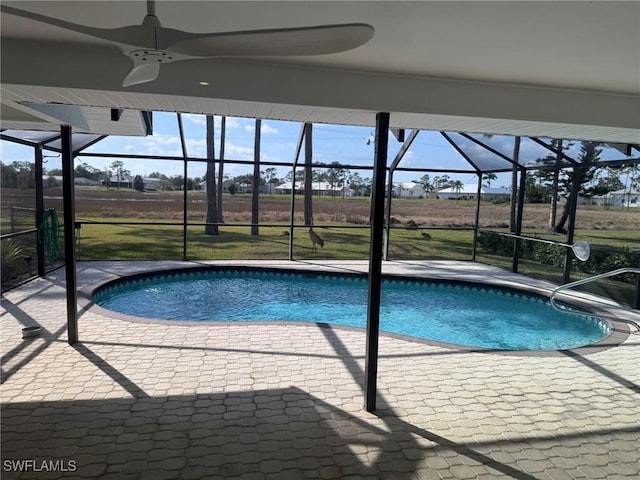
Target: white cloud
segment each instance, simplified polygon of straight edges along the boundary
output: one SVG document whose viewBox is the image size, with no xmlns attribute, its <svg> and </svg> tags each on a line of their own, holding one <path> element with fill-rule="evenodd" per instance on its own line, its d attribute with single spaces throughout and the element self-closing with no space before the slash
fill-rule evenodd
<svg viewBox="0 0 640 480">
<path fill-rule="evenodd" d="M 225 157 L 236 160 L 253 160 L 253 148 L 245 147 L 226 142 L 225 147 Z"/>
<path fill-rule="evenodd" d="M 206 116 L 204 115 L 192 114 L 183 114 L 182 117 L 190 121 L 195 124 L 205 126 L 206 124 Z"/>
<path fill-rule="evenodd" d="M 226 128 L 228 129 L 232 129 L 239 128 L 240 124 L 239 120 L 233 117 L 227 117 L 226 120 Z"/>
<path fill-rule="evenodd" d="M 261 125 L 261 133 L 264 134 L 277 134 L 278 130 L 265 122 L 264 121 Z"/>
</svg>

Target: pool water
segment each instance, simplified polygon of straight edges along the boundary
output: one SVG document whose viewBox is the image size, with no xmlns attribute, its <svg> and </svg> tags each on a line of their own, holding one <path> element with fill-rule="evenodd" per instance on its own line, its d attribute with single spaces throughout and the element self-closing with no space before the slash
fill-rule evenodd
<svg viewBox="0 0 640 480">
<path fill-rule="evenodd" d="M 170 274 L 115 283 L 94 293 L 94 302 L 106 309 L 130 315 L 168 320 L 185 320 L 201 322 L 226 321 L 294 321 L 327 323 L 365 328 L 366 323 L 368 286 L 366 278 L 257 271 L 200 271 L 187 273 Z M 508 290 L 458 284 L 414 280 L 384 279 L 382 285 L 380 327 L 383 331 L 425 339 L 467 346 L 507 350 L 561 350 L 592 344 L 607 336 L 609 329 L 605 322 L 588 316 L 554 310 L 544 299 Z"/>
</svg>

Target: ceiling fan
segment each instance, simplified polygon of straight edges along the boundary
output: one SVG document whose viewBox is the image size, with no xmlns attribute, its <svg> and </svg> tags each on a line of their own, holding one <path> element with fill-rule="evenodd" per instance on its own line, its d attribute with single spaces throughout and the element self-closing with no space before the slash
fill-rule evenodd
<svg viewBox="0 0 640 480">
<path fill-rule="evenodd" d="M 375 29 L 370 25 L 362 23 L 339 24 L 288 28 L 199 34 L 163 27 L 155 14 L 155 0 L 147 0 L 147 14 L 140 25 L 134 25 L 111 29 L 106 29 L 86 26 L 0 4 L 1 13 L 18 16 L 109 41 L 117 45 L 133 62 L 133 67 L 124 79 L 122 85 L 126 87 L 152 81 L 159 77 L 160 64 L 199 58 L 230 57 L 291 56 L 322 55 L 346 51 L 359 47 L 371 39 Z"/>
</svg>

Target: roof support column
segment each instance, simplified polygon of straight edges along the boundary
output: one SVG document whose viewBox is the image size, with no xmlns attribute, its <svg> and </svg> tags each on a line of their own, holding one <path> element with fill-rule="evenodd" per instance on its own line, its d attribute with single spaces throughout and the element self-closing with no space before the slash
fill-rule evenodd
<svg viewBox="0 0 640 480">
<path fill-rule="evenodd" d="M 44 198 L 43 175 L 43 149 L 41 144 L 35 145 L 35 177 L 34 181 L 35 187 L 35 206 L 36 210 L 35 215 L 35 227 L 39 229 L 44 219 Z M 37 275 L 41 277 L 45 276 L 45 252 L 44 243 L 38 239 L 39 235 L 37 233 L 36 249 Z"/>
<path fill-rule="evenodd" d="M 477 241 L 478 237 L 479 219 L 480 207 L 481 203 L 482 183 L 482 172 L 477 173 L 478 180 L 476 202 L 475 214 L 474 227 L 473 239 L 472 252 L 472 261 L 476 260 Z"/>
<path fill-rule="evenodd" d="M 187 241 L 188 227 L 187 223 L 188 213 L 188 172 L 187 151 L 181 115 L 180 113 L 177 113 L 177 117 L 183 160 L 183 253 L 182 257 L 183 261 L 187 261 Z"/>
<path fill-rule="evenodd" d="M 393 189 L 393 175 L 400 162 L 421 130 L 414 129 L 408 139 L 404 140 L 404 130 L 396 136 L 395 129 L 391 129 L 391 131 L 398 140 L 404 142 L 400 150 L 394 159 L 389 169 L 389 175 L 386 192 L 387 193 L 386 210 L 385 232 L 386 234 L 384 245 L 383 259 L 387 262 L 390 241 L 391 219 L 391 208 Z M 373 213 L 371 211 L 370 217 Z"/>
<path fill-rule="evenodd" d="M 518 189 L 517 204 L 517 209 L 515 213 L 515 235 L 517 235 L 514 242 L 514 246 L 512 266 L 512 271 L 517 273 L 518 269 L 520 248 L 522 241 L 520 237 L 522 230 L 523 210 L 525 197 L 526 181 L 526 170 L 523 168 L 519 168 L 520 172 L 520 180 Z M 514 153 L 514 176 L 518 165 L 519 163 L 520 139 L 519 136 L 515 138 Z"/>
<path fill-rule="evenodd" d="M 63 206 L 64 240 L 66 287 L 67 315 L 67 327 L 68 343 L 72 345 L 78 342 L 77 284 L 76 279 L 75 238 L 75 223 L 74 176 L 72 142 L 72 128 L 64 124 L 61 128 L 61 154 L 63 181 Z"/>
<path fill-rule="evenodd" d="M 308 131 L 311 127 L 311 124 L 304 123 L 301 128 L 297 144 L 296 151 L 292 168 L 291 173 L 292 178 L 291 183 L 291 201 L 290 214 L 289 237 L 289 261 L 293 261 L 294 234 L 295 214 L 296 177 L 296 171 L 303 143 L 306 137 Z"/>
<path fill-rule="evenodd" d="M 386 190 L 386 211 L 384 231 L 385 235 L 384 236 L 383 256 L 384 262 L 388 260 L 389 247 L 390 241 L 391 217 L 392 198 L 393 190 L 393 177 L 394 169 L 389 169 L 388 184 Z"/>
<path fill-rule="evenodd" d="M 520 238 L 522 231 L 522 224 L 526 182 L 526 172 L 524 169 L 520 169 L 520 179 L 518 193 L 518 200 L 516 217 L 515 234 L 517 237 L 515 238 L 514 247 L 512 269 L 514 273 L 518 273 L 520 247 L 522 243 L 522 239 Z"/>
<path fill-rule="evenodd" d="M 380 310 L 381 290 L 384 219 L 384 206 L 385 178 L 387 159 L 389 120 L 389 113 L 378 113 L 376 118 L 375 148 L 371 203 L 371 224 L 367 315 L 367 335 L 365 369 L 365 409 L 370 412 L 376 411 L 377 377 Z"/>
<path fill-rule="evenodd" d="M 254 157 L 253 183 L 252 188 L 252 218 L 251 235 L 255 236 L 259 235 L 259 204 L 260 180 L 261 130 L 261 119 L 255 119 Z"/>
<path fill-rule="evenodd" d="M 571 202 L 568 206 L 569 210 L 569 222 L 567 230 L 567 237 L 566 242 L 568 245 L 572 245 L 574 240 L 574 236 L 578 198 L 580 188 L 582 181 L 582 167 L 578 165 L 573 165 L 574 173 L 571 192 L 570 195 Z M 567 284 L 570 280 L 571 267 L 573 256 L 573 252 L 571 248 L 567 248 L 566 250 L 563 274 L 563 282 Z"/>
</svg>

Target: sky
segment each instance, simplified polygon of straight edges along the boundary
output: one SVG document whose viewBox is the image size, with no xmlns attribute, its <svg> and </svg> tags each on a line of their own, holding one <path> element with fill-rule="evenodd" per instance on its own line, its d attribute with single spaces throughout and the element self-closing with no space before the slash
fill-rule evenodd
<svg viewBox="0 0 640 480">
<path fill-rule="evenodd" d="M 344 164 L 372 167 L 374 153 L 373 128 L 365 127 L 313 124 L 313 161 L 328 163 L 336 161 Z M 85 152 L 102 153 L 182 156 L 177 117 L 175 113 L 153 112 L 153 135 L 145 137 L 122 137 L 110 136 L 88 148 Z M 422 131 L 404 156 L 400 166 L 412 168 L 457 169 L 471 170 L 466 160 L 437 132 Z M 293 162 L 302 124 L 298 122 L 261 120 L 261 162 Z M 225 159 L 253 161 L 254 151 L 255 119 L 226 118 Z M 205 115 L 183 114 L 182 118 L 188 157 L 206 158 L 206 119 Z M 125 168 L 135 175 L 147 176 L 153 172 L 161 172 L 169 177 L 183 174 L 183 161 L 138 160 L 122 158 Z M 6 141 L 0 141 L 0 159 L 5 163 L 16 161 L 33 161 L 33 149 Z M 507 156 L 513 152 L 513 137 L 503 136 L 486 137 L 476 136 Z M 466 151 L 490 163 L 495 161 L 495 155 L 451 132 L 452 139 L 466 143 Z M 531 141 L 522 141 L 521 156 L 532 159 L 547 155 L 548 151 Z M 80 157 L 75 162 L 84 162 L 102 170 L 107 169 L 116 158 Z M 225 164 L 224 173 L 230 177 L 252 173 L 253 166 Z M 394 182 L 405 182 L 417 180 L 425 173 L 400 171 L 394 174 Z M 204 177 L 206 166 L 201 162 L 189 162 L 188 177 Z M 390 135 L 388 158 L 390 165 L 402 145 Z M 498 174 L 491 187 L 510 187 L 510 173 Z M 221 117 L 215 116 L 215 156 L 219 158 Z M 475 174 L 448 174 L 451 179 L 474 184 L 478 182 Z M 61 169 L 60 158 L 50 157 L 45 159 L 45 169 Z M 277 178 L 283 178 L 290 171 L 290 167 L 277 167 Z M 576 154 L 580 144 L 576 141 L 568 150 L 568 154 Z M 364 177 L 371 177 L 371 170 L 352 170 Z M 431 178 L 446 173 L 428 172 Z M 304 149 L 298 163 L 304 163 Z"/>
</svg>

